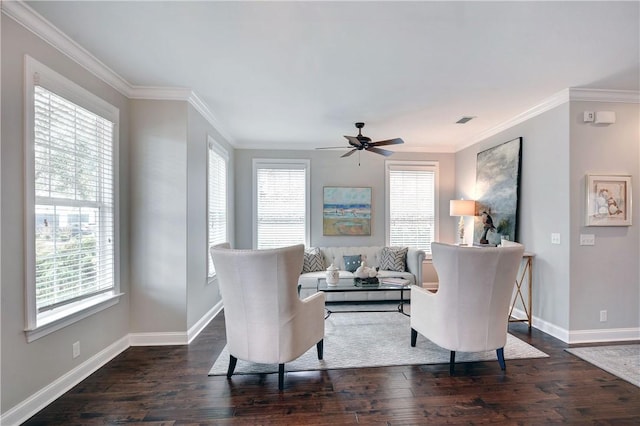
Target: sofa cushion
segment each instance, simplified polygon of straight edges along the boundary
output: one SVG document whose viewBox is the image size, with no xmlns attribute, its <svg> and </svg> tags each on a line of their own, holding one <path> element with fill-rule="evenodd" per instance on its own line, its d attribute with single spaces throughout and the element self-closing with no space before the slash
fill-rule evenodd
<svg viewBox="0 0 640 426">
<path fill-rule="evenodd" d="M 392 271 L 404 272 L 406 269 L 406 255 L 408 251 L 408 247 L 384 247 L 381 252 L 380 263 L 380 269 Z"/>
<path fill-rule="evenodd" d="M 361 262 L 361 255 L 357 254 L 359 255 L 347 255 L 343 256 L 345 266 L 345 270 L 349 271 L 350 272 L 355 272 L 358 267 L 360 266 Z"/>
<path fill-rule="evenodd" d="M 303 268 L 302 273 L 321 271 L 325 270 L 324 262 L 324 258 L 320 249 L 316 247 L 317 248 L 312 248 L 306 249 L 304 253 Z"/>
</svg>

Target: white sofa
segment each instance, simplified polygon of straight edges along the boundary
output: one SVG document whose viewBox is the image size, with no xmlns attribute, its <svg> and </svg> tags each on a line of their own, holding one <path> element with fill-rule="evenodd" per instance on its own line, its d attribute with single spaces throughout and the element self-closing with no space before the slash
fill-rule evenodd
<svg viewBox="0 0 640 426">
<path fill-rule="evenodd" d="M 318 278 L 326 278 L 326 269 L 332 262 L 339 270 L 339 278 L 350 278 L 355 277 L 353 273 L 345 270 L 343 256 L 360 255 L 368 267 L 379 267 L 381 253 L 384 246 L 367 246 L 363 247 L 319 247 L 324 259 L 324 270 L 320 271 L 302 273 L 299 278 L 300 295 L 303 299 L 316 292 Z M 406 257 L 406 272 L 379 270 L 378 277 L 402 277 L 414 284 L 422 285 L 422 263 L 425 258 L 425 251 L 409 248 Z M 361 292 L 326 292 L 326 301 L 366 301 L 399 300 L 400 291 L 363 291 Z M 405 291 L 404 296 L 407 300 L 410 296 L 410 291 Z"/>
</svg>

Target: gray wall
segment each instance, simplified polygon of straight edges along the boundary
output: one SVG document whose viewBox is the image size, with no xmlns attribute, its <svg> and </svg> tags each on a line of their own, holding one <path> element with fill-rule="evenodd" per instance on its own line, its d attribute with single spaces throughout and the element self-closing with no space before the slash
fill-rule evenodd
<svg viewBox="0 0 640 426">
<path fill-rule="evenodd" d="M 595 338 L 622 337 L 616 330 L 623 329 L 637 329 L 640 323 L 638 308 L 640 302 L 638 268 L 639 248 L 637 219 L 638 211 L 634 212 L 634 226 L 619 228 L 584 228 L 585 182 L 584 177 L 587 172 L 624 172 L 634 175 L 635 180 L 639 174 L 638 135 L 639 121 L 638 104 L 606 104 L 598 102 L 568 102 L 491 137 L 456 154 L 456 188 L 459 196 L 473 198 L 475 185 L 476 155 L 480 151 L 518 137 L 523 136 L 519 230 L 519 241 L 524 244 L 526 250 L 534 253 L 533 307 L 534 323 L 537 327 L 566 341 L 585 339 L 581 331 L 588 330 Z M 618 122 L 610 126 L 597 126 L 581 123 L 581 113 L 587 110 L 615 110 L 618 115 Z M 592 247 L 579 246 L 579 233 L 596 233 L 596 245 Z M 604 323 L 599 322 L 599 311 L 604 309 L 609 311 L 609 321 Z M 550 233 L 560 233 L 561 245 L 551 245 Z M 638 199 L 637 181 L 633 196 Z"/>
<path fill-rule="evenodd" d="M 636 200 L 640 200 L 640 108 L 638 104 L 591 102 L 572 102 L 570 110 L 571 140 L 570 188 L 571 218 L 571 267 L 570 322 L 572 331 L 604 329 L 622 329 L 640 326 L 640 278 L 638 267 L 640 256 L 640 209 Z M 586 191 L 585 177 L 586 173 L 607 174 L 632 174 L 632 198 L 637 203 L 633 206 L 632 227 L 584 227 Z M 583 111 L 615 111 L 617 123 L 609 125 L 596 125 L 592 123 L 583 123 Z M 579 246 L 580 233 L 595 234 L 595 246 Z M 608 310 L 608 319 L 605 324 L 599 321 L 599 310 Z"/>
<path fill-rule="evenodd" d="M 345 152 L 331 150 L 311 151 L 242 150 L 236 150 L 235 192 L 236 202 L 236 247 L 241 248 L 252 248 L 252 159 L 257 158 L 292 159 L 309 159 L 311 172 L 311 246 L 364 246 L 385 244 L 385 178 L 384 157 L 376 154 L 362 152 L 359 167 L 357 154 L 344 158 L 338 158 Z M 335 186 L 372 187 L 372 236 L 352 237 L 333 237 L 323 236 L 322 227 L 323 186 Z M 437 154 L 396 152 L 388 159 L 395 160 L 439 161 L 439 240 L 453 243 L 458 219 L 449 216 L 449 201 L 454 194 L 455 167 L 453 154 Z"/>
<path fill-rule="evenodd" d="M 129 229 L 128 215 L 129 125 L 129 108 L 127 99 L 11 19 L 2 14 L 2 58 L 1 62 L 2 88 L 2 144 L 1 149 L 2 217 L 2 262 L 1 377 L 1 411 L 5 412 L 129 333 L 129 253 L 127 244 Z M 124 297 L 114 306 L 28 344 L 23 331 L 25 327 L 25 312 L 24 289 L 25 284 L 24 233 L 24 87 L 23 60 L 26 53 L 120 109 L 119 150 L 120 163 L 119 180 L 120 196 L 118 206 L 120 217 L 119 249 L 120 273 L 118 277 Z M 72 345 L 76 340 L 81 342 L 81 356 L 72 359 Z"/>
</svg>

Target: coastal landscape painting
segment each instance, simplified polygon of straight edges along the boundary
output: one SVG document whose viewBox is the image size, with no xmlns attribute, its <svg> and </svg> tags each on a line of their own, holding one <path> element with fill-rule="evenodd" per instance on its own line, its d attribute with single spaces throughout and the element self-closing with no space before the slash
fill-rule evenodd
<svg viewBox="0 0 640 426">
<path fill-rule="evenodd" d="M 372 189 L 369 187 L 324 187 L 323 210 L 323 235 L 328 236 L 367 236 L 371 235 L 371 199 Z"/>
</svg>

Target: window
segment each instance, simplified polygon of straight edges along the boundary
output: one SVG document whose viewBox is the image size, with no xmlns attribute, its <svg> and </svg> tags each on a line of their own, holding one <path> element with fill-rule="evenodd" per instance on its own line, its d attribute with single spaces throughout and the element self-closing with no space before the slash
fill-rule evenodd
<svg viewBox="0 0 640 426">
<path fill-rule="evenodd" d="M 431 243 L 437 239 L 437 185 L 438 167 L 436 162 L 387 161 L 385 165 L 386 171 L 387 204 L 386 209 L 387 225 L 387 245 L 392 246 L 406 246 L 425 250 L 429 254 Z"/>
<path fill-rule="evenodd" d="M 27 89 L 26 115 L 28 122 L 25 160 L 27 173 L 26 188 L 28 218 L 26 222 L 27 294 L 27 333 L 29 342 L 67 324 L 74 315 L 76 320 L 95 312 L 97 307 L 113 304 L 117 291 L 115 252 L 115 152 L 118 118 L 118 110 L 31 58 L 26 57 Z"/>
<path fill-rule="evenodd" d="M 309 160 L 262 160 L 254 159 L 253 165 L 254 187 L 254 248 L 260 249 L 280 247 L 303 243 L 308 246 L 309 236 Z"/>
<path fill-rule="evenodd" d="M 210 137 L 208 143 L 208 247 L 228 241 L 227 210 L 227 173 L 228 155 L 226 151 Z M 212 278 L 215 274 L 213 262 L 207 250 L 208 266 L 208 276 Z"/>
</svg>

